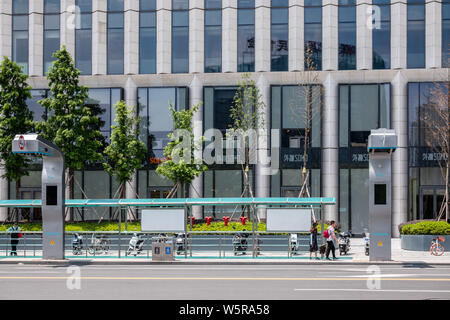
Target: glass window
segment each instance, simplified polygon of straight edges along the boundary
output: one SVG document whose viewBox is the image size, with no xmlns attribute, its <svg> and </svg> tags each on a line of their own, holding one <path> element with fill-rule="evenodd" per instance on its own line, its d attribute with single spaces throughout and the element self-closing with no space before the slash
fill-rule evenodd
<svg viewBox="0 0 450 320">
<path fill-rule="evenodd" d="M 75 61 L 77 69 L 81 70 L 81 75 L 88 75 L 92 74 L 92 2 L 88 0 L 77 0 L 76 4 L 80 9 L 80 24 L 76 26 L 75 35 Z"/>
<path fill-rule="evenodd" d="M 389 1 L 383 0 L 373 0 L 373 5 L 375 5 L 379 8 L 381 16 L 380 17 L 380 21 L 373 21 L 372 37 L 373 61 L 373 69 L 390 69 L 390 5 Z"/>
<path fill-rule="evenodd" d="M 189 71 L 189 0 L 172 0 L 172 69 L 172 73 L 188 73 Z"/>
<path fill-rule="evenodd" d="M 205 10 L 205 33 L 204 37 L 205 45 L 204 43 L 205 67 L 205 73 L 214 72 L 221 72 L 222 64 L 222 0 L 205 0 L 205 6 L 207 10 Z M 212 8 L 218 9 L 220 10 L 211 10 Z"/>
<path fill-rule="evenodd" d="M 408 0 L 407 11 L 407 68 L 425 68 L 425 6 L 423 1 L 414 1 Z"/>
<path fill-rule="evenodd" d="M 339 0 L 339 6 L 338 15 L 339 23 L 338 27 L 339 47 L 338 51 L 339 57 L 339 70 L 352 70 L 356 69 L 356 8 L 354 0 Z"/>
<path fill-rule="evenodd" d="M 101 113 L 100 118 L 103 124 L 101 128 L 101 132 L 108 142 L 111 134 L 111 126 L 114 122 L 115 116 L 114 107 L 122 98 L 122 89 L 116 88 L 109 89 L 93 88 L 89 88 L 89 96 L 86 102 L 87 104 L 96 106 L 102 110 L 102 115 Z"/>
<path fill-rule="evenodd" d="M 60 49 L 60 20 L 59 11 L 60 13 L 59 1 L 51 0 L 45 0 L 44 3 L 44 74 L 46 74 L 51 66 L 54 60 L 53 53 Z"/>
<path fill-rule="evenodd" d="M 28 0 L 15 0 L 12 4 L 13 13 L 12 20 L 12 60 L 22 67 L 25 74 L 29 73 L 28 72 L 28 52 L 29 52 L 28 15 L 29 7 Z"/>
<path fill-rule="evenodd" d="M 360 147 L 362 152 L 367 152 L 363 150 L 367 147 L 367 142 L 370 130 L 383 127 L 390 128 L 390 84 L 371 84 L 369 85 L 340 85 L 339 96 L 339 107 L 340 147 Z"/>
<path fill-rule="evenodd" d="M 289 13 L 288 4 L 286 5 L 285 1 L 278 1 L 272 0 L 271 17 L 271 71 L 288 71 L 288 52 L 289 30 L 288 25 L 289 17 Z"/>
<path fill-rule="evenodd" d="M 124 9 L 123 0 L 108 0 L 107 33 L 107 66 L 108 74 L 123 74 L 124 70 L 124 15 L 123 11 Z"/>
<path fill-rule="evenodd" d="M 254 27 L 255 19 L 254 0 L 238 0 L 238 31 L 237 48 L 238 52 L 237 56 L 238 62 L 238 72 L 254 72 L 255 65 L 255 58 L 254 54 L 255 44 L 255 25 Z"/>
<path fill-rule="evenodd" d="M 322 1 L 305 1 L 304 15 L 305 19 L 304 30 L 305 52 L 305 70 L 322 70 L 322 6 L 321 8 Z"/>
<path fill-rule="evenodd" d="M 156 73 L 156 0 L 145 1 L 141 0 L 140 3 L 141 3 L 140 22 L 140 74 L 151 74 Z"/>
<path fill-rule="evenodd" d="M 181 88 L 168 87 L 164 88 L 138 88 L 139 113 L 141 120 L 140 127 L 141 131 L 140 136 L 141 140 L 147 143 L 151 158 L 163 158 L 163 150 L 170 140 L 167 135 L 173 130 L 173 122 L 169 108 L 170 103 L 177 110 L 181 110 L 185 108 L 187 99 L 187 92 L 186 88 Z"/>
<path fill-rule="evenodd" d="M 45 109 L 37 102 L 41 100 L 47 98 L 47 90 L 31 90 L 30 92 L 32 96 L 32 98 L 27 100 L 27 105 L 29 109 L 29 110 L 33 112 L 33 117 L 34 121 L 45 121 L 45 117 L 46 113 Z"/>
<path fill-rule="evenodd" d="M 442 67 L 446 67 L 447 69 L 450 65 L 450 1 L 448 0 L 443 0 L 442 7 Z"/>
</svg>

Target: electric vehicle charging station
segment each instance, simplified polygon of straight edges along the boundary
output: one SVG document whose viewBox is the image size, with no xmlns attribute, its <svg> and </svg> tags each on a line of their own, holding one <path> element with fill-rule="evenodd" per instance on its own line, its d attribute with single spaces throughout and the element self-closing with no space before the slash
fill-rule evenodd
<svg viewBox="0 0 450 320">
<path fill-rule="evenodd" d="M 43 160 L 42 179 L 42 212 L 43 234 L 43 259 L 54 260 L 60 260 L 64 259 L 64 229 L 65 221 L 64 217 L 65 213 L 65 169 L 64 156 L 61 150 L 55 145 L 47 141 L 36 134 L 16 135 L 12 143 L 12 153 L 21 154 L 25 156 L 42 156 Z"/>
<path fill-rule="evenodd" d="M 391 156 L 397 147 L 397 137 L 395 130 L 385 129 L 376 129 L 371 131 L 368 141 L 369 163 L 369 226 L 370 240 L 369 261 L 387 261 L 391 260 L 391 225 L 392 209 Z"/>
</svg>

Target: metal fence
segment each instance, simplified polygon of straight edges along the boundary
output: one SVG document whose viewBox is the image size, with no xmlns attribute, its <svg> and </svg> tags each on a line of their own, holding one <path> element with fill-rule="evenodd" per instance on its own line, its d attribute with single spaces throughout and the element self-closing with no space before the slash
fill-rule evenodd
<svg viewBox="0 0 450 320">
<path fill-rule="evenodd" d="M 282 257 L 293 258 L 307 254 L 309 250 L 309 235 L 297 235 L 297 245 L 291 243 L 290 234 L 268 234 L 264 232 L 198 232 L 188 231 L 186 240 L 177 244 L 177 234 L 166 234 L 174 243 L 175 258 L 194 258 L 267 257 Z M 159 234 L 151 233 L 130 231 L 126 232 L 110 231 L 100 232 L 65 232 L 65 258 L 90 258 L 94 257 L 125 258 L 131 257 L 152 258 L 152 237 Z M 17 247 L 17 257 L 38 258 L 42 257 L 42 232 L 21 231 L 22 235 L 20 239 L 12 239 L 10 232 L 0 232 L 0 257 L 10 256 L 12 251 L 12 240 L 18 240 Z M 130 250 L 130 241 L 135 233 L 140 236 L 143 241 L 141 250 Z M 82 237 L 82 243 L 73 242 L 76 233 Z M 243 241 L 233 239 L 235 235 L 243 236 L 247 234 Z"/>
</svg>

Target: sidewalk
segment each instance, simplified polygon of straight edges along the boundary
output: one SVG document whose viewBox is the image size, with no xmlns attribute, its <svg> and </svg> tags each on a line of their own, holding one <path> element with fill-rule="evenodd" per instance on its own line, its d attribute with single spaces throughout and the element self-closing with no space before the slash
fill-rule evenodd
<svg viewBox="0 0 450 320">
<path fill-rule="evenodd" d="M 14 257 L 6 256 L 0 257 L 0 264 L 15 264 L 19 263 L 28 264 L 100 264 L 98 265 L 107 264 L 127 265 L 136 264 L 181 264 L 185 265 L 208 264 L 284 264 L 288 265 L 293 264 L 351 264 L 389 264 L 408 265 L 412 264 L 429 265 L 439 264 L 450 265 L 450 251 L 441 256 L 432 256 L 429 252 L 401 250 L 401 239 L 392 239 L 392 261 L 377 262 L 369 261 L 369 257 L 364 254 L 364 244 L 363 239 L 356 239 L 351 239 L 351 248 L 349 254 L 340 256 L 337 249 L 336 254 L 337 260 L 331 261 L 325 259 L 321 260 L 309 259 L 309 253 L 303 251 L 301 254 L 288 257 L 286 252 L 272 252 L 264 253 L 256 258 L 252 258 L 250 250 L 247 255 L 235 256 L 230 252 L 227 252 L 225 257 L 219 257 L 217 252 L 194 252 L 192 257 L 176 256 L 174 262 L 160 262 L 154 261 L 145 254 L 137 257 L 99 256 L 95 257 L 89 256 L 86 258 L 78 256 L 67 255 L 65 260 L 59 261 L 54 261 L 42 260 L 40 256 L 32 257 Z"/>
</svg>

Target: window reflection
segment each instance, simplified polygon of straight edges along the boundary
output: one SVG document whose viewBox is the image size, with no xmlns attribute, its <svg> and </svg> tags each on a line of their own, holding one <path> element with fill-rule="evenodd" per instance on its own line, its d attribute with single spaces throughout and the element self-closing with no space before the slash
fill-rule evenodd
<svg viewBox="0 0 450 320">
<path fill-rule="evenodd" d="M 188 73 L 189 71 L 189 0 L 172 0 L 172 73 Z"/>
<path fill-rule="evenodd" d="M 288 2 L 284 1 L 277 0 L 272 0 L 271 15 L 271 71 L 288 71 L 288 53 L 289 31 L 288 27 L 289 15 Z"/>
<path fill-rule="evenodd" d="M 339 40 L 339 47 L 338 51 L 339 57 L 339 70 L 347 70 L 356 69 L 356 11 L 355 0 L 339 0 L 339 27 L 338 25 L 339 30 L 338 34 Z"/>
<path fill-rule="evenodd" d="M 407 68 L 425 68 L 425 9 L 424 0 L 408 0 L 407 11 Z"/>
<path fill-rule="evenodd" d="M 124 7 L 123 0 L 108 0 L 107 33 L 107 62 L 108 74 L 123 74 L 124 70 L 124 12 L 123 14 Z"/>
<path fill-rule="evenodd" d="M 255 64 L 255 58 L 254 54 L 255 46 L 255 27 L 254 23 L 255 15 L 255 5 L 254 0 L 238 0 L 238 26 L 237 35 L 238 33 L 237 46 L 238 72 L 254 72 Z"/>
<path fill-rule="evenodd" d="M 141 74 L 151 74 L 156 73 L 156 4 L 156 0 L 141 0 L 140 3 L 140 71 Z"/>
<path fill-rule="evenodd" d="M 377 5 L 380 10 L 381 15 L 380 18 L 379 25 L 375 24 L 372 30 L 373 61 L 373 69 L 390 69 L 390 34 L 391 36 L 390 27 L 390 0 L 373 0 L 373 5 Z"/>
<path fill-rule="evenodd" d="M 13 14 L 12 17 L 12 60 L 22 67 L 25 74 L 28 74 L 28 58 L 29 46 L 28 41 L 29 37 L 28 32 L 28 15 L 29 7 L 28 0 L 17 0 L 12 3 Z"/>
<path fill-rule="evenodd" d="M 305 19 L 304 30 L 305 52 L 305 70 L 321 70 L 322 68 L 322 1 L 313 0 L 315 1 L 305 1 L 304 15 Z"/>
<path fill-rule="evenodd" d="M 222 0 L 205 0 L 205 43 L 204 47 L 205 65 L 205 73 L 214 72 L 221 72 L 222 66 Z"/>
</svg>

